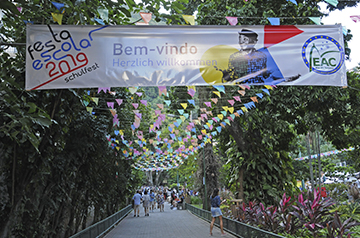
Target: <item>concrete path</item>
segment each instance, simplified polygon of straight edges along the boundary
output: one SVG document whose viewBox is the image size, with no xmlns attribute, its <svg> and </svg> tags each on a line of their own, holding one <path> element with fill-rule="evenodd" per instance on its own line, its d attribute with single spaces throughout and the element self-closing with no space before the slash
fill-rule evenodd
<svg viewBox="0 0 360 238">
<path fill-rule="evenodd" d="M 144 216 L 144 212 L 142 204 L 140 210 L 140 217 L 134 217 L 134 213 L 132 212 L 124 219 L 112 230 L 104 238 L 174 238 L 210 238 L 209 230 L 211 224 L 203 220 L 192 214 L 186 210 L 171 210 L 169 204 L 170 203 L 165 203 L 165 212 L 161 212 L 158 208 L 152 212 L 151 211 L 149 216 Z M 221 236 L 220 228 L 214 226 L 212 237 L 222 237 L 235 238 L 230 234 L 225 232 L 227 236 Z"/>
</svg>

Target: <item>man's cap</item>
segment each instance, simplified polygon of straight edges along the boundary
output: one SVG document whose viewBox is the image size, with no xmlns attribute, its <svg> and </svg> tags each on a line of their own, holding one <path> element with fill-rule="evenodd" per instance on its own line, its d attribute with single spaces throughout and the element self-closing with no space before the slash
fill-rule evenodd
<svg viewBox="0 0 360 238">
<path fill-rule="evenodd" d="M 243 29 L 237 33 L 240 35 L 244 35 L 250 38 L 252 38 L 256 40 L 257 40 L 258 34 L 255 32 L 247 29 Z"/>
</svg>

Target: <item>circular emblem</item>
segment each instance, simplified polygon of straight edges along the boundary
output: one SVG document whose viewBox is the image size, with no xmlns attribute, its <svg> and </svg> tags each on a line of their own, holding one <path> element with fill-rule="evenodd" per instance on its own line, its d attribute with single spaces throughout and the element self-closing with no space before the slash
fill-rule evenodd
<svg viewBox="0 0 360 238">
<path fill-rule="evenodd" d="M 336 40 L 329 36 L 323 35 L 318 35 L 310 38 L 305 42 L 302 48 L 302 57 L 304 62 L 309 69 L 310 73 L 312 71 L 323 75 L 327 75 L 336 73 L 340 69 L 344 63 L 345 54 L 342 46 Z"/>
</svg>

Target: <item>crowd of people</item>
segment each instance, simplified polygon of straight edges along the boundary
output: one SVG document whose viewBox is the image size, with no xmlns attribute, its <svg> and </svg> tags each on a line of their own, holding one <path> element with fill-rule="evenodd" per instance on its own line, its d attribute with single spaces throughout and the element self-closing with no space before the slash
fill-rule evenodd
<svg viewBox="0 0 360 238">
<path fill-rule="evenodd" d="M 159 209 L 161 213 L 165 211 L 165 202 L 168 202 L 170 205 L 170 209 L 178 209 L 184 202 L 186 197 L 193 195 L 197 197 L 198 193 L 184 188 L 179 189 L 179 191 L 175 188 L 170 189 L 170 188 L 160 186 L 158 187 L 142 186 L 135 194 L 132 199 L 134 211 L 134 217 L 140 217 L 140 208 L 141 204 L 143 205 L 145 216 L 149 216 L 150 212 L 154 212 L 154 210 Z"/>
</svg>

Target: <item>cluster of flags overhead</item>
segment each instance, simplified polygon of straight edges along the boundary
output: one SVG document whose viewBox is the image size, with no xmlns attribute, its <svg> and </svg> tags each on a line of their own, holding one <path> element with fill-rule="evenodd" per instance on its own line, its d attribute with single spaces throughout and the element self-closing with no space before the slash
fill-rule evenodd
<svg viewBox="0 0 360 238">
<path fill-rule="evenodd" d="M 321 153 L 320 152 L 320 157 L 328 156 L 337 154 L 345 152 L 354 150 L 354 147 L 351 147 L 347 149 L 346 148 L 341 150 L 335 150 L 327 152 Z M 303 157 L 293 159 L 295 160 L 301 160 L 299 161 L 303 160 L 308 159 L 310 158 L 307 156 Z M 318 156 L 318 154 L 313 154 L 315 155 L 311 155 L 311 158 L 317 158 Z"/>
<path fill-rule="evenodd" d="M 263 98 L 265 94 L 269 95 L 274 86 L 264 86 L 259 93 L 245 97 L 246 90 L 251 88 L 247 85 L 234 86 L 237 94 L 228 99 L 224 86 L 213 86 L 213 96 L 208 101 L 202 102 L 198 102 L 193 98 L 196 92 L 196 86 L 188 86 L 187 92 L 193 99 L 182 100 L 181 102 L 164 99 L 164 103 L 158 103 L 155 112 L 155 121 L 149 124 L 148 132 L 144 132 L 139 129 L 143 116 L 139 109 L 140 105 L 147 106 L 147 101 L 143 99 L 143 93 L 137 91 L 138 87 L 127 88 L 132 95 L 131 99 L 117 99 L 105 103 L 113 116 L 113 120 L 114 132 L 113 136 L 107 134 L 107 139 L 111 147 L 121 153 L 127 159 L 135 159 L 134 167 L 138 169 L 147 170 L 158 170 L 175 168 L 182 164 L 187 157 L 194 154 L 207 143 L 211 143 L 212 137 L 218 134 L 238 116 L 256 107 L 259 99 Z M 130 125 L 132 133 L 137 139 L 126 139 L 125 130 L 129 125 L 128 123 L 122 123 L 116 111 L 117 107 L 123 106 L 129 103 L 133 109 L 134 117 L 134 122 Z M 179 105 L 176 115 L 168 116 L 165 111 L 170 105 L 175 103 Z M 191 118 L 189 108 L 190 105 L 200 107 L 200 112 L 197 118 Z M 99 88 L 97 93 L 109 93 L 115 95 L 110 88 Z M 168 95 L 166 87 L 159 86 L 159 95 Z M 92 107 L 89 107 L 89 102 L 84 103 L 88 112 L 93 113 Z M 91 97 L 91 101 L 98 105 L 99 97 Z M 222 102 L 222 106 L 216 106 L 220 99 Z M 250 99 L 247 103 L 242 101 Z M 149 139 L 147 135 L 153 135 Z M 166 124 L 170 119 L 170 124 Z"/>
</svg>

